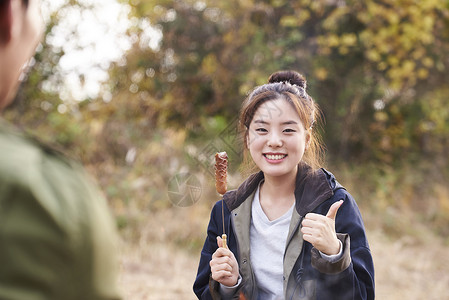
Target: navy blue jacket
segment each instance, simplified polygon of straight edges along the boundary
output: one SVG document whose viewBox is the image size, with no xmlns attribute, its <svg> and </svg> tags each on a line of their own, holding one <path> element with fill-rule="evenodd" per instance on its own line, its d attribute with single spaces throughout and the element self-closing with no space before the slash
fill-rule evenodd
<svg viewBox="0 0 449 300">
<path fill-rule="evenodd" d="M 374 299 L 374 267 L 361 215 L 356 203 L 352 196 L 337 182 L 331 173 L 323 169 L 312 172 L 309 167 L 304 164 L 299 164 L 295 191 L 296 209 L 292 219 L 293 226 L 287 240 L 284 262 L 284 295 L 286 299 Z M 234 298 L 239 300 L 239 294 L 244 294 L 247 299 L 257 299 L 257 290 L 249 259 L 250 242 L 246 231 L 249 227 L 250 221 L 250 210 L 244 208 L 249 207 L 256 189 L 260 182 L 265 176 L 260 172 L 250 176 L 237 190 L 227 192 L 224 196 L 224 216 L 229 249 L 233 252 L 237 259 L 241 276 L 243 280 Z M 335 263 L 330 263 L 321 258 L 317 250 L 309 243 L 303 240 L 299 229 L 303 217 L 310 212 L 326 215 L 331 205 L 340 200 L 345 200 L 338 211 L 335 223 L 336 230 L 338 237 L 343 243 L 343 257 Z M 210 277 L 211 273 L 209 263 L 217 247 L 216 237 L 222 235 L 222 202 L 218 201 L 213 208 L 207 232 L 207 237 L 202 250 L 197 276 L 194 285 L 194 291 L 199 299 L 221 299 L 219 292 L 219 284 Z"/>
</svg>

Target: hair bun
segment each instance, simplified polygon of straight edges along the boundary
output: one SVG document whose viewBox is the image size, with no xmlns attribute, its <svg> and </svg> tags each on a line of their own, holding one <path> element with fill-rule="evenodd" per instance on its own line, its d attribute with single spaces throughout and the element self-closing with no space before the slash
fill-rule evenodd
<svg viewBox="0 0 449 300">
<path fill-rule="evenodd" d="M 305 77 L 299 73 L 295 71 L 279 71 L 270 75 L 269 80 L 268 78 L 268 83 L 285 82 L 287 82 L 293 85 L 295 85 L 303 88 L 306 89 L 306 85 L 307 85 Z"/>
</svg>

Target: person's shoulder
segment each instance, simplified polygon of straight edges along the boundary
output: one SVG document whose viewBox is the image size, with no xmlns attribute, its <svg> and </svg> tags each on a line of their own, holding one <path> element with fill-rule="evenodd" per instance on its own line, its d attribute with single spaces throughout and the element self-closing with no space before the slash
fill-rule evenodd
<svg viewBox="0 0 449 300">
<path fill-rule="evenodd" d="M 231 190 L 226 193 L 223 198 L 224 201 L 229 210 L 232 211 L 238 207 L 249 198 L 251 198 L 260 183 L 264 178 L 264 173 L 260 171 L 249 175 L 237 189 Z"/>
<path fill-rule="evenodd" d="M 28 175 L 31 170 L 40 164 L 42 156 L 42 151 L 35 143 L 19 130 L 11 126 L 1 124 L 0 129 L 0 177 L 3 183 L 7 182 L 10 184 L 13 182 L 17 181 L 25 183 L 28 179 Z"/>
<path fill-rule="evenodd" d="M 81 165 L 61 152 L 14 128 L 0 126 L 0 186 L 3 194 L 13 191 L 20 194 L 24 201 L 36 202 L 61 223 L 65 223 L 64 217 L 80 219 L 96 202 L 102 202 L 102 196 L 96 186 Z"/>
<path fill-rule="evenodd" d="M 336 178 L 333 173 L 323 168 L 320 171 L 324 173 L 331 188 L 333 192 L 332 196 L 328 200 L 328 206 L 335 202 L 342 200 L 344 201 L 344 208 L 351 210 L 359 210 L 358 206 L 356 201 L 352 195 Z M 339 210 L 342 211 L 342 209 Z"/>
<path fill-rule="evenodd" d="M 34 239 L 43 247 L 69 254 L 70 261 L 66 262 L 67 268 L 71 268 L 71 272 L 66 274 L 75 274 L 76 278 L 85 273 L 88 279 L 97 276 L 95 286 L 82 280 L 72 284 L 84 289 L 92 289 L 88 292 L 96 295 L 113 294 L 112 290 L 104 291 L 103 287 L 114 287 L 112 278 L 115 273 L 116 233 L 112 217 L 108 209 L 107 203 L 100 191 L 81 165 L 60 152 L 15 129 L 6 128 L 0 125 L 0 208 L 0 223 L 18 224 L 23 228 L 24 224 L 36 230 L 29 230 L 25 232 L 30 240 Z M 38 265 L 42 270 L 51 269 L 54 261 L 50 260 L 48 264 Z M 103 255 L 92 257 L 92 252 Z"/>
<path fill-rule="evenodd" d="M 34 171 L 44 176 L 46 172 L 51 172 L 57 166 L 68 173 L 67 175 L 79 173 L 82 169 L 80 165 L 74 160 L 70 158 L 61 151 L 52 146 L 48 145 L 10 125 L 0 124 L 0 176 L 22 180 L 30 179 L 26 174 L 33 175 Z"/>
</svg>

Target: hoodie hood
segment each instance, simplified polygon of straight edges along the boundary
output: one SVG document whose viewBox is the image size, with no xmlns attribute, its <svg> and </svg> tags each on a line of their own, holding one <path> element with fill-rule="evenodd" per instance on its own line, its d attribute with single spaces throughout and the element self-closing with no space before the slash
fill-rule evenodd
<svg viewBox="0 0 449 300">
<path fill-rule="evenodd" d="M 298 166 L 298 170 L 296 178 L 295 197 L 295 206 L 297 211 L 300 216 L 303 216 L 309 212 L 313 211 L 319 205 L 334 195 L 334 191 L 339 188 L 343 188 L 336 180 L 333 174 L 322 168 L 314 171 L 306 163 L 300 163 Z M 264 175 L 262 171 L 251 175 L 235 190 L 227 192 L 223 197 L 224 202 L 230 211 L 232 211 L 243 203 L 256 189 L 260 182 L 264 179 Z"/>
</svg>

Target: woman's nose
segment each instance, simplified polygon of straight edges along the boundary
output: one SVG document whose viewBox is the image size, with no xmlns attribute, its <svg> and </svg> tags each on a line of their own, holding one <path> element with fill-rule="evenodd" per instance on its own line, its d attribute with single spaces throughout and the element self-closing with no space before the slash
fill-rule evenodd
<svg viewBox="0 0 449 300">
<path fill-rule="evenodd" d="M 283 143 L 282 139 L 280 135 L 274 132 L 271 132 L 269 135 L 268 139 L 267 144 L 269 147 L 281 147 Z"/>
</svg>

